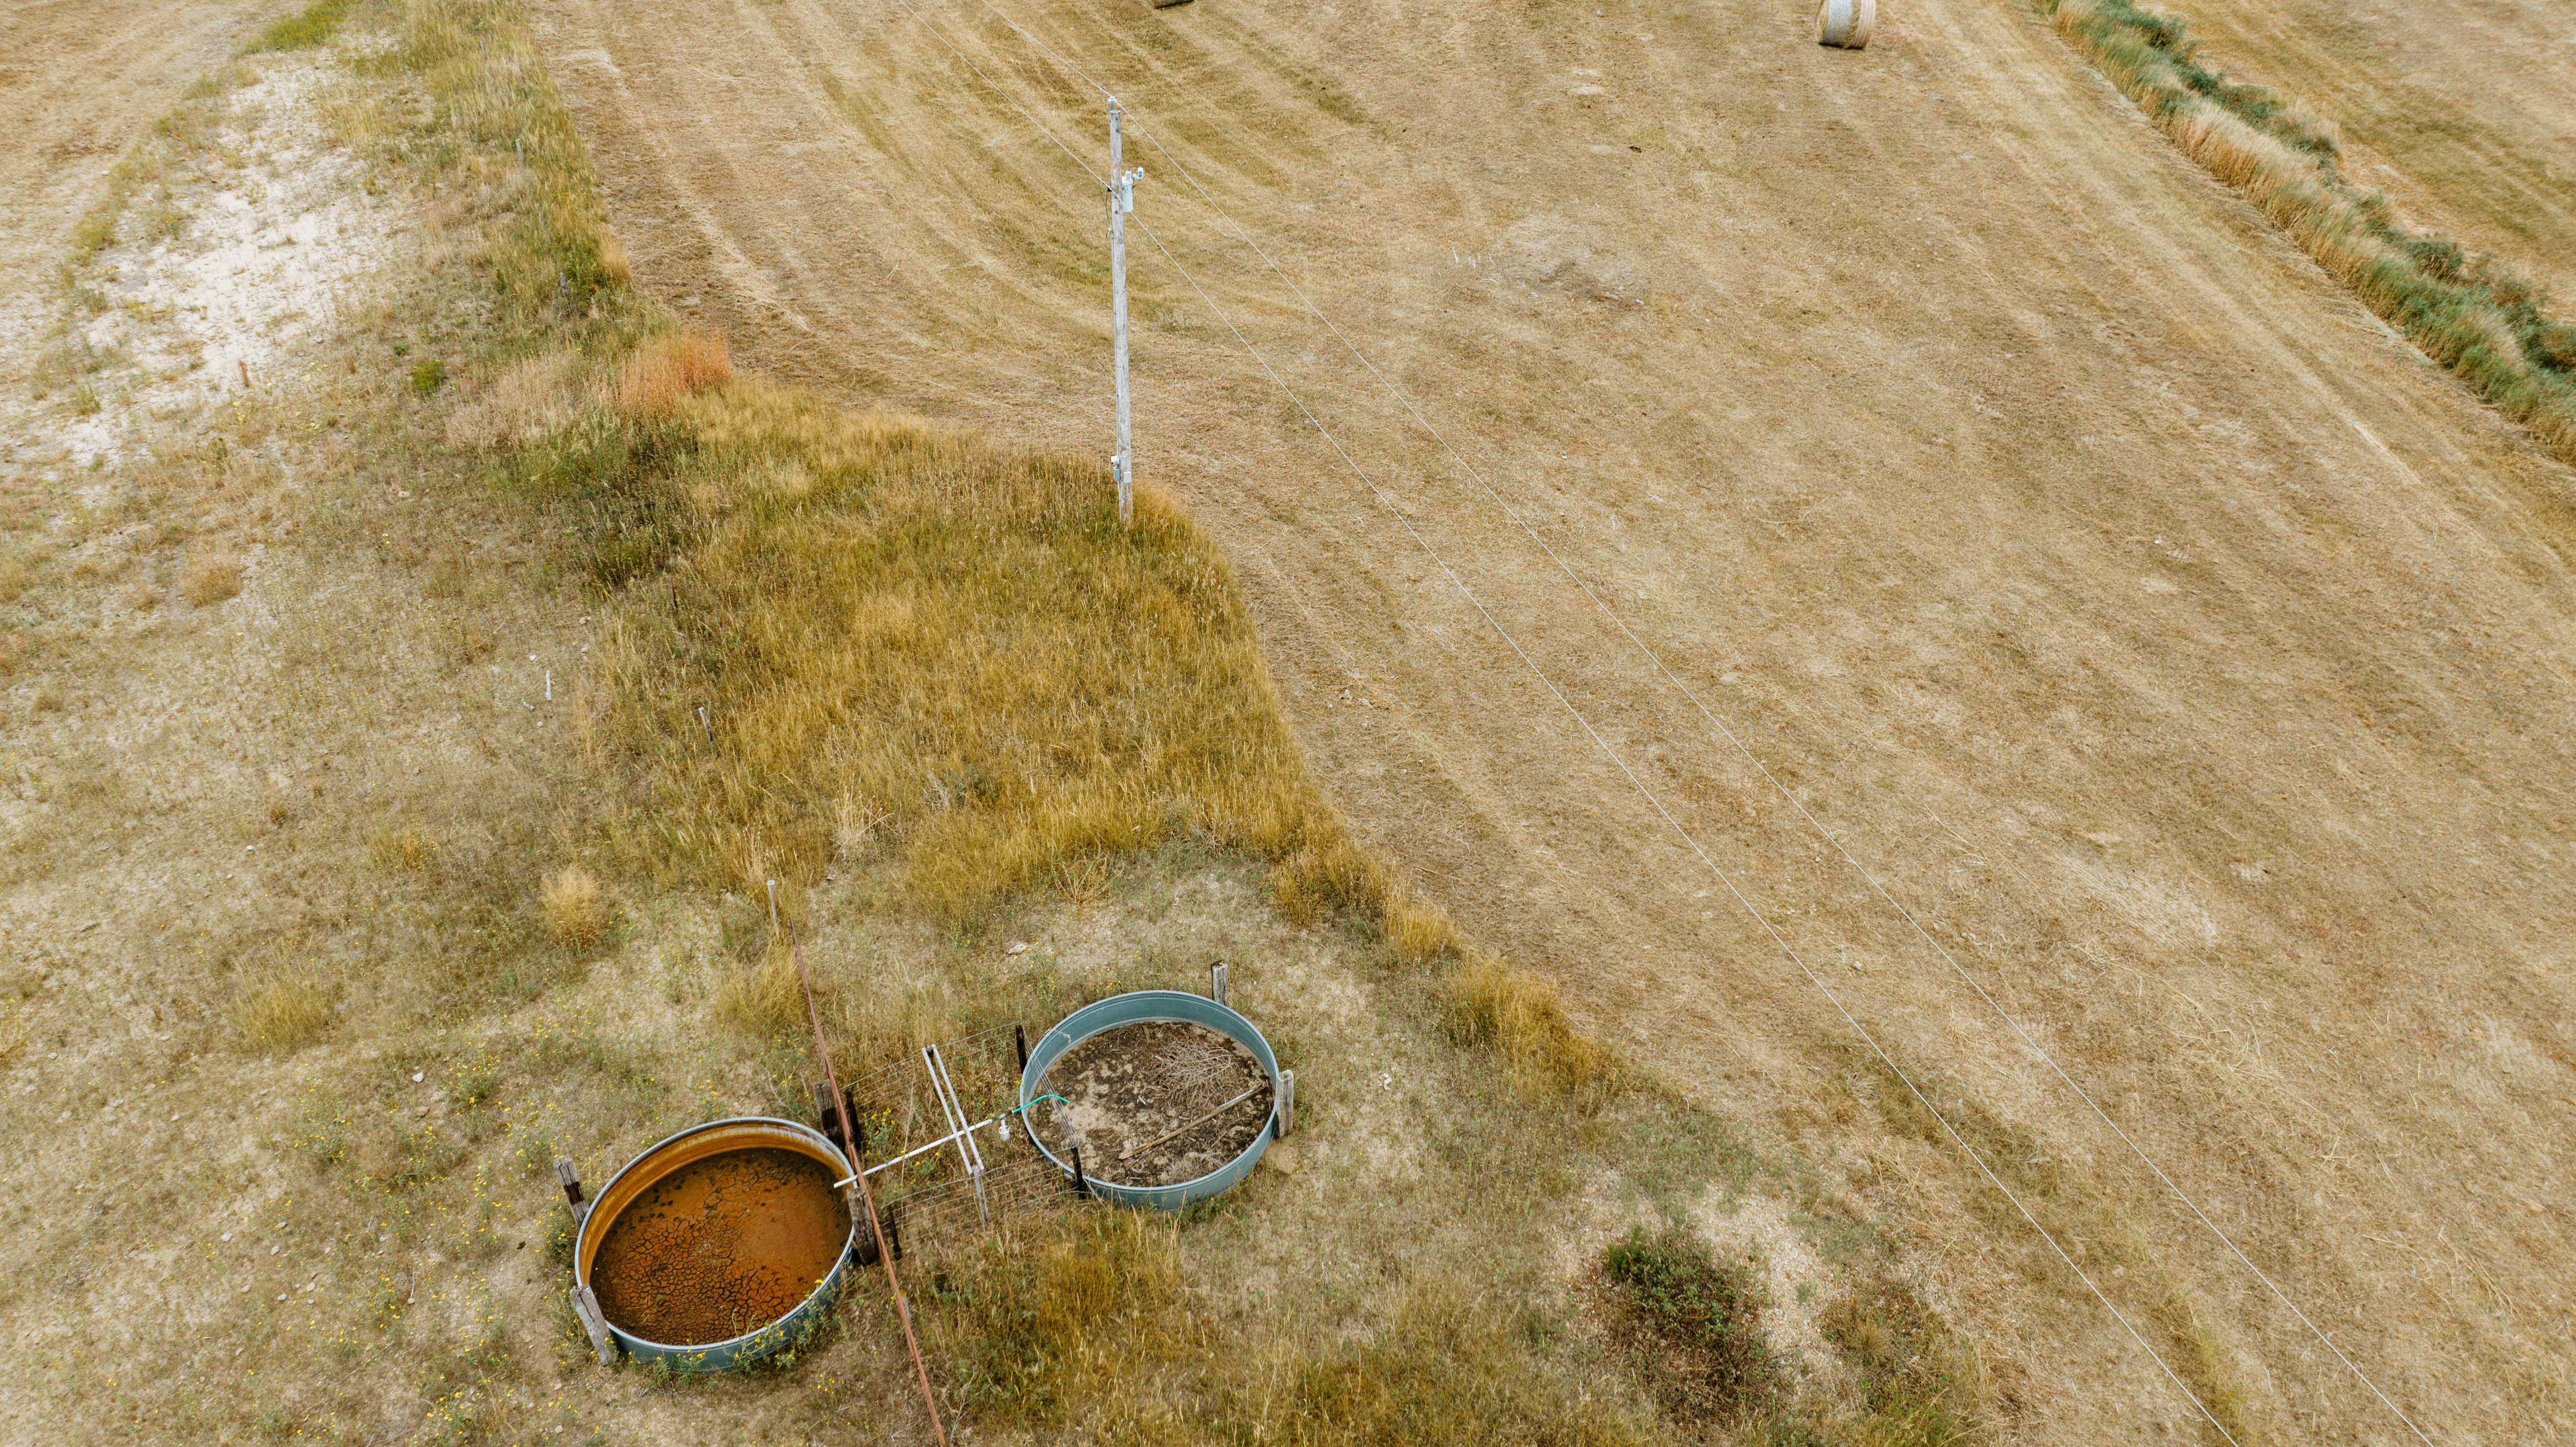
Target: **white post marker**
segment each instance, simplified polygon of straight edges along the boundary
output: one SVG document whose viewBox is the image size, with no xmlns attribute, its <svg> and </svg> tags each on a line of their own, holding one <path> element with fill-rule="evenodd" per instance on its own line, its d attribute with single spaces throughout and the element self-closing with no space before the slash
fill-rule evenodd
<svg viewBox="0 0 2576 1447">
<path fill-rule="evenodd" d="M 1124 216 L 1133 210 L 1134 183 L 1144 175 L 1141 167 L 1131 172 L 1123 169 L 1121 112 L 1113 96 L 1109 108 L 1111 177 L 1109 195 L 1114 342 L 1117 448 L 1113 461 L 1118 493 L 1118 516 L 1122 527 L 1131 526 L 1133 489 L 1132 424 L 1124 235 Z"/>
</svg>

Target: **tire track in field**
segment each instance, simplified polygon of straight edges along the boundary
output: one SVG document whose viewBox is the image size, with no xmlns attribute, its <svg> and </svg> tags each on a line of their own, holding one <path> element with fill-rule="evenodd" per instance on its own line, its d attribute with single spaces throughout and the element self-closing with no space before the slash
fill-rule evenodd
<svg viewBox="0 0 2576 1447">
<path fill-rule="evenodd" d="M 1772 8 L 1361 6 L 1337 17 L 1240 1 L 1170 11 L 1032 0 L 1005 7 L 1124 96 L 1550 538 L 1948 938 L 2001 996 L 2411 1412 L 2499 1438 L 2570 1420 L 2566 1318 L 2549 1285 L 2571 1245 L 2547 1142 L 2576 1123 L 2568 999 L 2564 680 L 2576 651 L 2566 474 L 2402 347 L 2016 9 L 1911 6 L 1860 56 L 1823 51 Z M 1554 974 L 1597 1027 L 1730 1105 L 1842 1143 L 1854 1189 L 1903 1226 L 2020 1401 L 2027 1440 L 2106 1441 L 2181 1414 L 2105 1321 L 2065 1296 L 1941 1158 L 1849 1113 L 1836 1030 L 1745 923 L 1727 917 L 1443 583 L 1414 560 L 1176 279 L 1140 257 L 1135 284 L 1142 475 L 1179 490 L 1240 559 L 1300 739 L 1357 825 L 1482 936 Z M 1100 205 L 1090 179 L 891 0 L 748 0 L 677 10 L 633 0 L 566 0 L 549 41 L 644 283 L 735 336 L 739 357 L 848 398 L 968 421 L 1033 444 L 1106 450 L 1108 379 Z M 2095 1177 L 2192 1294 L 2276 1431 L 2394 1442 L 2397 1429 L 2070 1114 L 1979 1008 L 1664 691 L 1147 151 L 1140 209 L 1624 753 L 1644 765 L 1803 952 L 1849 972 L 1869 1023 Z M 1076 147 L 1104 148 L 1098 102 L 972 5 L 928 19 Z"/>
</svg>

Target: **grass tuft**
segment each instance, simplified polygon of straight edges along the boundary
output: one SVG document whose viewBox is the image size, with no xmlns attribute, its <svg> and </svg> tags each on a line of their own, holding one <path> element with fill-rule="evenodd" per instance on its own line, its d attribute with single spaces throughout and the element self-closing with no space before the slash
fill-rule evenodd
<svg viewBox="0 0 2576 1447">
<path fill-rule="evenodd" d="M 266 982 L 238 1000 L 232 1011 L 233 1023 L 256 1048 L 279 1053 L 291 1052 L 320 1034 L 329 1024 L 330 1008 L 327 995 L 321 985 L 309 979 L 289 977 Z"/>
<path fill-rule="evenodd" d="M 416 830 L 403 826 L 381 826 L 369 832 L 368 844 L 370 858 L 378 867 L 391 871 L 415 872 L 425 869 L 434 857 L 433 845 Z"/>
<path fill-rule="evenodd" d="M 725 385 L 732 377 L 727 344 L 722 337 L 691 330 L 674 337 L 657 338 L 640 347 L 624 368 L 617 387 L 618 405 L 643 412 L 667 412 L 683 400 Z"/>
<path fill-rule="evenodd" d="M 793 961 L 784 950 L 773 950 L 754 962 L 737 962 L 729 969 L 715 991 L 712 1006 L 717 1016 L 751 1035 L 764 1038 L 800 1031 L 808 1024 L 803 987 Z M 815 980 L 818 1007 L 831 988 L 828 976 Z"/>
<path fill-rule="evenodd" d="M 1390 891 L 1384 907 L 1383 929 L 1389 944 L 1402 962 L 1414 965 L 1427 965 L 1443 959 L 1456 958 L 1462 953 L 1462 942 L 1450 918 L 1439 906 L 1403 890 Z"/>
<path fill-rule="evenodd" d="M 1447 982 L 1448 1014 L 1452 1034 L 1460 1043 L 1486 1045 L 1502 1056 L 1520 1082 L 1539 1089 L 1599 1098 L 1616 1084 L 1616 1065 L 1608 1050 L 1579 1032 L 1565 1014 L 1553 984 L 1532 973 L 1512 968 L 1490 956 L 1475 952 L 1465 959 Z"/>
<path fill-rule="evenodd" d="M 337 33 L 346 16 L 349 0 L 314 0 L 304 10 L 274 22 L 240 52 L 244 55 L 314 48 L 327 44 Z"/>
<path fill-rule="evenodd" d="M 547 876 L 541 887 L 541 910 L 546 933 L 559 944 L 578 950 L 596 947 L 606 935 L 612 914 L 608 897 L 596 877 L 584 867 L 575 864 Z"/>
<path fill-rule="evenodd" d="M 179 591 L 193 607 L 207 607 L 233 598 L 241 592 L 245 573 L 244 565 L 236 559 L 221 554 L 209 554 L 192 558 L 182 569 L 179 581 Z"/>
<path fill-rule="evenodd" d="M 1313 924 L 1335 910 L 1355 905 L 1366 906 L 1387 897 L 1389 882 L 1382 866 L 1337 830 L 1333 835 L 1304 845 L 1274 866 L 1270 874 L 1272 893 L 1283 913 L 1300 924 Z"/>
</svg>

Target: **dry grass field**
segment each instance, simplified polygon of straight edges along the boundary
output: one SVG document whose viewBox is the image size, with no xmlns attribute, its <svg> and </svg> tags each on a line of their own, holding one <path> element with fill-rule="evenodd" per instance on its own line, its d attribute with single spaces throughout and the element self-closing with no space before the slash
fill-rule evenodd
<svg viewBox="0 0 2576 1447">
<path fill-rule="evenodd" d="M 2214 64 L 2298 101 L 2336 129 L 2355 175 L 2389 192 L 2409 213 L 2472 250 L 2497 253 L 2566 303 L 2576 302 L 2576 15 L 2547 3 L 2289 5 L 2253 10 L 2181 0 L 2160 8 L 2190 23 Z"/>
<path fill-rule="evenodd" d="M 1907 1068 L 1938 1077 L 2093 1196 L 2100 1247 L 2149 1256 L 2261 1433 L 2365 1441 L 2415 1439 L 1970 989 L 1979 985 L 2435 1440 L 2514 1441 L 2569 1430 L 2564 1159 L 2576 1047 L 2566 1031 L 2570 471 L 2423 359 L 2116 95 L 2042 15 L 2016 6 L 1891 6 L 1866 53 L 1819 50 L 1794 7 L 1294 5 L 1203 2 L 1174 10 L 1084 3 L 1000 6 L 1136 112 L 1143 217 L 1482 600 Z M 1952 1151 L 1908 1136 L 1839 1019 L 1257 370 L 1161 250 L 1139 243 L 1139 434 L 1144 473 L 1207 522 L 1237 564 L 1299 738 L 1355 827 L 1469 928 L 1561 981 L 1584 1019 L 1700 1093 L 1811 1136 L 1928 1253 L 2037 1440 L 2116 1441 L 2189 1411 L 2131 1339 Z M 1036 123 L 1105 164 L 1099 95 L 989 9 L 840 0 L 665 7 L 573 0 L 539 14 L 641 285 L 735 339 L 737 360 L 857 399 L 1061 446 L 1105 446 L 1108 389 L 1095 183 Z M 1538 548 L 1541 538 L 1959 958 L 1930 950 Z M 1203 200 L 1183 165 L 1495 485 L 1500 505 L 1421 432 Z M 2141 1323 L 2166 1302 L 2124 1265 L 2106 1289 Z M 2479 66 L 2511 69 L 2517 42 L 2484 31 Z"/>
<path fill-rule="evenodd" d="M 914 1288 L 945 1407 L 980 1439 L 1656 1442 L 1713 1431 L 1941 1442 L 1992 1411 L 1980 1369 L 1904 1253 L 1779 1132 L 1752 1134 L 1626 1070 L 1570 1028 L 1548 984 L 1478 951 L 1353 843 L 1286 734 L 1227 560 L 1159 493 L 1122 534 L 1097 463 L 1007 448 L 923 419 L 857 414 L 732 373 L 721 337 L 678 329 L 626 292 L 573 134 L 511 8 L 429 0 L 289 14 L 179 96 L 104 182 L 10 358 L 5 687 L 6 1123 L 12 1134 L 0 1322 L 25 1368 L 0 1389 L 0 1438 L 30 1442 L 928 1440 L 883 1300 L 864 1288 L 780 1369 L 715 1383 L 596 1368 L 565 1306 L 558 1153 L 600 1176 L 660 1133 L 716 1114 L 808 1114 L 802 1004 L 753 891 L 781 877 L 845 1068 L 1140 985 L 1192 986 L 1211 956 L 1235 961 L 1234 994 L 1300 1071 L 1303 1132 L 1219 1207 L 1170 1223 L 1072 1211 L 993 1240 L 914 1240 Z M 1735 1375 L 1702 1383 L 1699 1315 L 1656 1311 L 1604 1262 L 1628 1259 L 1667 1290 L 1723 1286 Z M 1051 565 L 1090 587 L 1033 588 Z"/>
<path fill-rule="evenodd" d="M 555 1154 L 600 1175 L 660 1132 L 715 1113 L 806 1113 L 801 1008 L 754 891 L 780 876 L 849 1062 L 1236 961 L 1235 993 L 1300 1073 L 1302 1135 L 1217 1209 L 1166 1222 L 1089 1212 L 924 1254 L 912 1278 L 943 1399 L 980 1440 L 1380 1442 L 2540 1441 L 2576 1432 L 2564 1146 L 2576 1118 L 2568 688 L 2576 670 L 2576 472 L 2418 353 L 2020 6 L 1890 5 L 1868 51 L 1823 51 L 1794 7 L 980 0 L 935 10 L 898 0 L 329 0 L 310 9 L 11 10 L 7 223 L 0 351 L 0 1120 L 24 1146 L 1 1175 L 0 1321 L 25 1368 L 0 1388 L 7 1441 L 927 1441 L 882 1294 L 865 1287 L 791 1365 L 706 1384 L 592 1365 L 562 1302 Z M 2309 106 L 2408 217 L 2561 284 L 2554 98 L 2496 98 L 2554 14 L 2359 12 L 2270 28 L 2183 8 L 2224 64 Z M 1108 524 L 1101 105 L 1087 73 L 1132 108 L 1142 527 Z"/>
</svg>

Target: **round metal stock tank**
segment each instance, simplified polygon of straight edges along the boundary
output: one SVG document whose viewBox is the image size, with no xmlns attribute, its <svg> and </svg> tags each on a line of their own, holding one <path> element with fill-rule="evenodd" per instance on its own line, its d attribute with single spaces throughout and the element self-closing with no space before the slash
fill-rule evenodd
<svg viewBox="0 0 2576 1447">
<path fill-rule="evenodd" d="M 1021 1078 L 1020 1098 L 1024 1106 L 1037 1097 L 1039 1084 L 1058 1059 L 1081 1042 L 1110 1029 L 1133 1024 L 1163 1021 L 1192 1023 L 1225 1035 L 1250 1052 L 1266 1074 L 1272 1098 L 1272 1113 L 1252 1142 L 1224 1167 L 1192 1180 L 1164 1186 L 1133 1186 L 1089 1178 L 1091 1192 L 1124 1206 L 1170 1211 L 1226 1191 L 1251 1172 L 1278 1131 L 1279 1066 L 1271 1047 L 1248 1019 L 1213 1000 L 1187 992 L 1155 990 L 1126 993 L 1101 1000 L 1073 1012 L 1051 1030 L 1031 1050 Z M 1035 1130 L 1029 1131 L 1031 1143 L 1070 1175 L 1071 1163 L 1056 1156 Z"/>
<path fill-rule="evenodd" d="M 1874 28 L 1876 0 L 1820 0 L 1817 12 L 1818 41 L 1821 45 L 1858 50 L 1865 47 Z"/>
<path fill-rule="evenodd" d="M 836 1182 L 850 1173 L 850 1164 L 835 1144 L 814 1129 L 794 1122 L 765 1118 L 736 1118 L 709 1122 L 680 1131 L 644 1151 L 620 1170 L 599 1192 L 581 1226 L 574 1249 L 574 1288 L 592 1287 L 595 1259 L 619 1219 L 654 1187 L 686 1167 L 734 1152 L 784 1150 L 812 1159 Z M 851 1263 L 859 1221 L 855 1221 L 818 1285 L 790 1310 L 766 1324 L 730 1339 L 692 1344 L 664 1344 L 636 1334 L 610 1316 L 607 1329 L 632 1358 L 682 1372 L 715 1373 L 752 1365 L 802 1340 L 822 1318 L 843 1283 Z"/>
</svg>

